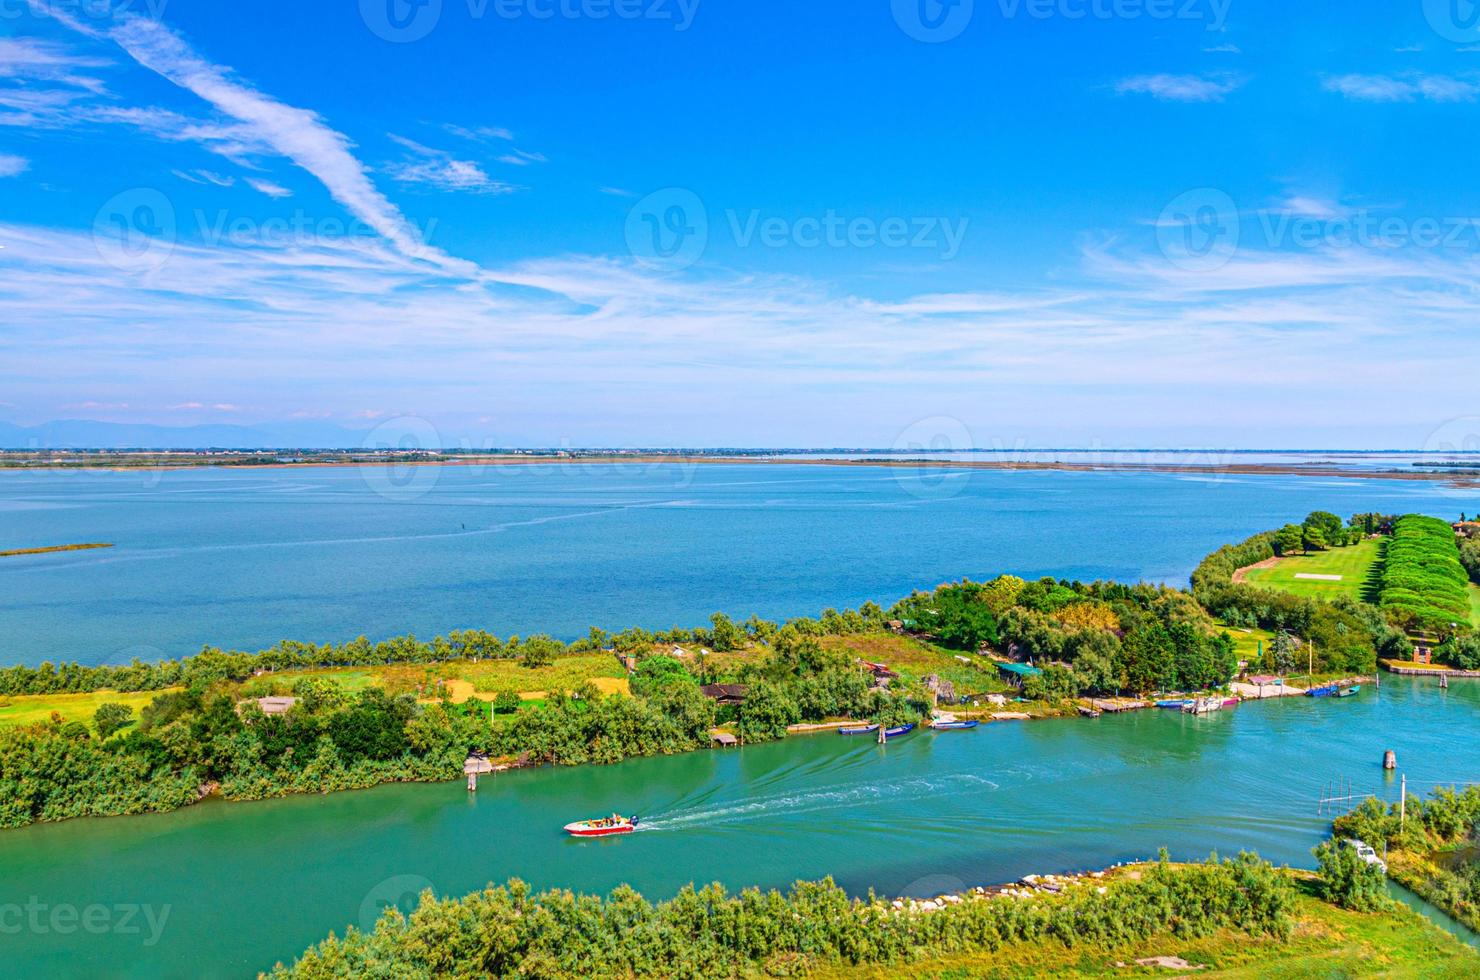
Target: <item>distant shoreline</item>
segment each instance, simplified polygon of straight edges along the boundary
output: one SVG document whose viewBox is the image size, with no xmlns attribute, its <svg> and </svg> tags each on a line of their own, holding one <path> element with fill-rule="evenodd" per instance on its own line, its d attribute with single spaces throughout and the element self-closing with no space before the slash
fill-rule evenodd
<svg viewBox="0 0 1480 980">
<path fill-rule="evenodd" d="M 49 462 L 8 463 L 0 456 L 0 472 L 88 470 L 121 472 L 202 468 L 235 469 L 273 469 L 334 467 L 423 466 L 762 465 L 838 466 L 1013 471 L 1103 472 L 1148 472 L 1211 476 L 1234 475 L 1266 476 L 1289 475 L 1329 478 L 1442 482 L 1457 488 L 1480 488 L 1480 472 L 1466 473 L 1404 470 L 1352 469 L 1326 464 L 1236 462 L 1232 463 L 1190 463 L 1114 461 L 1077 462 L 1067 461 L 970 460 L 874 457 L 859 458 L 740 455 L 689 455 L 645 453 L 635 454 L 540 456 L 521 454 L 403 458 L 243 462 L 199 456 L 183 456 L 179 459 L 157 458 L 131 465 L 117 462 L 97 463 L 78 457 Z"/>
</svg>

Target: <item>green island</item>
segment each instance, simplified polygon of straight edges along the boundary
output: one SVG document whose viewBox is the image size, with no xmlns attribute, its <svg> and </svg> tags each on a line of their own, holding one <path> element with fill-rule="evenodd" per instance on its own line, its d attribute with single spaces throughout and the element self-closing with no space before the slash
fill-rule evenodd
<svg viewBox="0 0 1480 980">
<path fill-rule="evenodd" d="M 612 763 L 626 758 L 696 750 L 730 738 L 752 743 L 846 721 L 916 724 L 938 711 L 990 721 L 1147 707 L 1145 699 L 1228 691 L 1240 673 L 1308 674 L 1311 682 L 1355 678 L 1411 657 L 1414 631 L 1439 630 L 1433 657 L 1459 668 L 1480 666 L 1480 646 L 1469 620 L 1453 621 L 1465 599 L 1475 542 L 1433 517 L 1360 514 L 1345 522 L 1319 511 L 1305 521 L 1216 550 L 1193 572 L 1191 592 L 1161 586 L 1016 578 L 949 583 L 905 597 L 887 611 L 875 603 L 779 624 L 753 617 L 741 624 L 718 612 L 705 629 L 601 631 L 568 643 L 543 635 L 503 639 L 481 630 L 462 630 L 424 641 L 412 636 L 321 645 L 284 641 L 257 654 L 208 648 L 184 660 L 99 666 L 41 664 L 0 668 L 0 828 L 61 819 L 172 810 L 214 795 L 239 800 L 459 777 L 471 753 L 495 765 Z M 1362 570 L 1361 591 L 1314 592 L 1285 565 Z M 1238 572 L 1253 565 L 1265 576 L 1252 582 Z"/>
</svg>

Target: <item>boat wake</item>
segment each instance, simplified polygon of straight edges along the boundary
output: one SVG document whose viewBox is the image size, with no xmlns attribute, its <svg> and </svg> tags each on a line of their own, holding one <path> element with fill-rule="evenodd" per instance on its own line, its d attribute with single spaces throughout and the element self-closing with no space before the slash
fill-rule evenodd
<svg viewBox="0 0 1480 980">
<path fill-rule="evenodd" d="M 964 773 L 912 779 L 889 783 L 861 782 L 811 791 L 783 792 L 754 796 L 727 805 L 683 807 L 643 818 L 638 828 L 639 832 L 686 829 L 692 827 L 742 823 L 763 819 L 857 807 L 885 801 L 895 802 L 927 798 L 944 794 L 955 796 L 977 792 L 991 792 L 1000 788 L 996 782 L 978 775 Z"/>
</svg>

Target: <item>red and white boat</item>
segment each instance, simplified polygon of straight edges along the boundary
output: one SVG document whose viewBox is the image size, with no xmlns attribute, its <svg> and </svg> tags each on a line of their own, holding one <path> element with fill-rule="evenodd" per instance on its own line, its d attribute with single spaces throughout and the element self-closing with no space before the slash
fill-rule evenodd
<svg viewBox="0 0 1480 980">
<path fill-rule="evenodd" d="M 629 818 L 616 814 L 609 817 L 575 822 L 565 825 L 564 829 L 568 834 L 578 837 L 600 837 L 634 832 L 638 824 L 638 817 L 634 816 Z"/>
</svg>

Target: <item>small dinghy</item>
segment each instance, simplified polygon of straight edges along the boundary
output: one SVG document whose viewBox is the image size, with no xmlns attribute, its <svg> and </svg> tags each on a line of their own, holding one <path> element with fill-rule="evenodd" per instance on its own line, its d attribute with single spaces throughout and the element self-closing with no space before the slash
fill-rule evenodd
<svg viewBox="0 0 1480 980">
<path fill-rule="evenodd" d="M 1339 692 L 1336 684 L 1328 684 L 1322 686 L 1310 688 L 1304 693 L 1308 697 L 1319 698 L 1336 696 Z"/>
<path fill-rule="evenodd" d="M 629 818 L 616 814 L 609 817 L 582 821 L 567 824 L 563 829 L 572 836 L 581 837 L 597 837 L 629 833 L 636 829 L 638 822 L 637 815 Z"/>
<path fill-rule="evenodd" d="M 903 735 L 908 733 L 916 727 L 914 723 L 911 723 L 884 730 L 883 737 L 886 739 Z"/>
<path fill-rule="evenodd" d="M 937 721 L 931 726 L 936 730 L 966 730 L 975 728 L 979 725 L 979 721 L 975 720 L 968 720 L 964 721 L 956 720 L 951 721 Z"/>
<path fill-rule="evenodd" d="M 879 728 L 879 724 L 870 724 L 863 726 L 857 726 L 843 727 L 838 729 L 839 734 L 846 736 L 854 736 L 871 734 L 876 732 Z"/>
<path fill-rule="evenodd" d="M 1159 700 L 1155 702 L 1155 708 L 1180 710 L 1192 702 L 1185 699 L 1169 699 L 1165 700 Z"/>
</svg>

